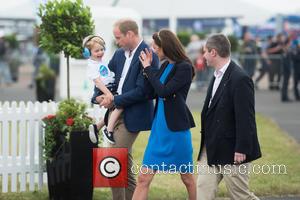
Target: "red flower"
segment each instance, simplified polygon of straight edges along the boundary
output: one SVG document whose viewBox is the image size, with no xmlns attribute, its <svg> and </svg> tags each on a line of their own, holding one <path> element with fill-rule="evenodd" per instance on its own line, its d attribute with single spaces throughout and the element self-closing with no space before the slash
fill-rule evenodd
<svg viewBox="0 0 300 200">
<path fill-rule="evenodd" d="M 56 117 L 55 115 L 49 114 L 51 115 L 47 115 L 47 116 L 42 119 L 44 120 L 50 120 Z"/>
<path fill-rule="evenodd" d="M 66 124 L 69 126 L 71 126 L 75 123 L 74 122 L 73 118 L 69 118 L 66 120 Z"/>
</svg>

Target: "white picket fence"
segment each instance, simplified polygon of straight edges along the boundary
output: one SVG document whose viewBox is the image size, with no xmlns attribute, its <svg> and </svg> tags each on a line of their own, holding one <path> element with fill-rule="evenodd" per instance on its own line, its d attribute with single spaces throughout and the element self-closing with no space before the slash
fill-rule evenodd
<svg viewBox="0 0 300 200">
<path fill-rule="evenodd" d="M 10 184 L 10 192 L 24 191 L 29 190 L 29 191 L 40 190 L 46 182 L 44 175 L 45 167 L 44 163 L 42 146 L 44 137 L 41 121 L 42 118 L 49 114 L 55 113 L 58 105 L 54 102 L 45 102 L 41 103 L 37 102 L 33 103 L 29 101 L 26 105 L 23 101 L 19 103 L 13 102 L 12 103 L 6 102 L 0 106 L 0 176 L 2 180 L 2 192 L 8 192 Z M 104 114 L 104 110 L 97 106 L 89 109 L 89 115 L 97 119 Z M 28 183 L 29 189 L 27 186 Z"/>
</svg>

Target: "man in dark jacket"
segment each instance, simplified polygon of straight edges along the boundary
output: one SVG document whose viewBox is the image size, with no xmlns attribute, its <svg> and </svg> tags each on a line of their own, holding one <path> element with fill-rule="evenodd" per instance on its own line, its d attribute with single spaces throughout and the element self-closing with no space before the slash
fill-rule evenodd
<svg viewBox="0 0 300 200">
<path fill-rule="evenodd" d="M 110 109 L 113 105 L 118 108 L 123 108 L 124 110 L 121 116 L 115 126 L 114 132 L 115 144 L 113 147 L 119 147 L 128 148 L 128 187 L 124 188 L 112 188 L 112 192 L 113 200 L 131 200 L 136 186 L 135 176 L 132 170 L 133 161 L 132 152 L 132 146 L 140 131 L 150 130 L 154 111 L 153 102 L 146 98 L 147 86 L 145 79 L 142 73 L 142 65 L 139 60 L 140 52 L 146 48 L 149 48 L 139 35 L 138 26 L 135 21 L 128 19 L 121 19 L 114 24 L 113 33 L 117 44 L 120 48 L 114 54 L 108 65 L 111 71 L 115 72 L 115 81 L 118 86 L 118 95 L 113 97 L 113 100 L 108 96 L 102 95 L 96 100 L 103 106 Z M 158 57 L 155 55 L 152 62 L 152 66 L 158 66 Z"/>
<path fill-rule="evenodd" d="M 201 144 L 198 158 L 201 169 L 197 182 L 197 200 L 206 200 L 215 199 L 218 183 L 224 178 L 231 199 L 258 199 L 254 194 L 250 192 L 248 187 L 249 175 L 248 171 L 250 162 L 261 157 L 261 153 L 256 130 L 254 102 L 254 85 L 252 79 L 236 64 L 230 58 L 230 43 L 227 37 L 221 34 L 217 34 L 208 38 L 204 49 L 205 51 L 204 56 L 207 61 L 207 64 L 215 69 L 214 75 L 209 86 L 206 97 L 201 116 Z"/>
</svg>

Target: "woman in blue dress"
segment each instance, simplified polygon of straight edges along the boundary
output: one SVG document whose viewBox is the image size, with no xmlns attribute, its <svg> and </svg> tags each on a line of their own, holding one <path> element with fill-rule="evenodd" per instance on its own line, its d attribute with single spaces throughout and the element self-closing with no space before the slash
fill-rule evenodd
<svg viewBox="0 0 300 200">
<path fill-rule="evenodd" d="M 151 87 L 152 91 L 148 91 L 148 95 L 156 99 L 155 114 L 148 143 L 144 155 L 142 170 L 139 175 L 137 185 L 133 197 L 134 200 L 138 200 L 147 199 L 150 184 L 156 172 L 171 173 L 180 173 L 181 178 L 187 189 L 188 195 L 190 200 L 196 199 L 196 189 L 195 180 L 193 174 L 193 161 L 192 156 L 193 152 L 190 128 L 195 126 L 193 118 L 186 104 L 186 99 L 192 80 L 194 73 L 193 67 L 190 61 L 186 55 L 182 45 L 174 33 L 166 29 L 162 29 L 157 33 L 153 33 L 153 49 L 160 59 L 167 59 L 158 71 L 150 64 L 152 60 L 152 52 L 147 49 L 142 51 L 139 58 L 144 68 L 143 72 Z"/>
</svg>

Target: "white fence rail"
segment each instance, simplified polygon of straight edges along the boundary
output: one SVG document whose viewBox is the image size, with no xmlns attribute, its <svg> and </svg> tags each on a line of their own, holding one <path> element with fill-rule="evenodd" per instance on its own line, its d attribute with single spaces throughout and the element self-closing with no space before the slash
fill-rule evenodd
<svg viewBox="0 0 300 200">
<path fill-rule="evenodd" d="M 37 102 L 33 103 L 29 101 L 26 105 L 23 101 L 19 103 L 13 102 L 12 103 L 6 102 L 0 106 L 0 176 L 2 180 L 0 184 L 2 187 L 2 192 L 8 192 L 10 187 L 10 192 L 24 191 L 28 190 L 33 191 L 37 189 L 41 189 L 46 180 L 43 179 L 44 168 L 43 151 L 42 146 L 44 135 L 40 120 L 47 115 L 55 113 L 58 105 L 54 102 L 45 102 L 41 103 Z M 104 111 L 98 107 L 94 107 L 94 109 L 89 109 L 89 115 L 97 119 L 101 115 L 103 115 Z M 28 183 L 29 188 L 26 187 Z"/>
</svg>

